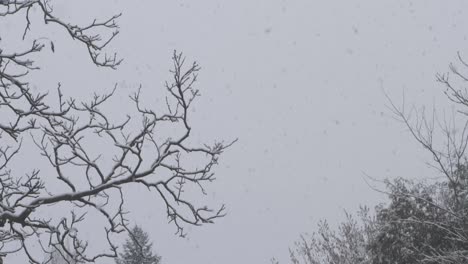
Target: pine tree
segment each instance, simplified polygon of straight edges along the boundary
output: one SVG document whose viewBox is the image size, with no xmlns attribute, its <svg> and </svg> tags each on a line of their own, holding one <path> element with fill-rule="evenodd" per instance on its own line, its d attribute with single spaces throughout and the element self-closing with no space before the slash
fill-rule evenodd
<svg viewBox="0 0 468 264">
<path fill-rule="evenodd" d="M 65 253 L 61 253 L 59 250 L 54 250 L 51 254 L 50 260 L 50 264 L 73 264 L 78 263 L 75 261 L 69 256 Z"/>
<path fill-rule="evenodd" d="M 79 263 L 75 260 L 68 254 L 59 246 L 52 248 L 52 252 L 46 256 L 47 262 L 49 264 L 75 264 Z M 65 239 L 65 243 L 64 244 L 68 252 L 71 252 L 73 255 L 74 249 L 73 251 L 72 243 L 69 239 Z"/>
<path fill-rule="evenodd" d="M 128 238 L 123 246 L 124 252 L 120 254 L 120 258 L 116 259 L 116 264 L 161 264 L 161 257 L 157 255 L 152 253 L 152 244 L 149 240 L 148 234 L 144 231 L 139 226 L 135 226 L 131 231 Z"/>
</svg>

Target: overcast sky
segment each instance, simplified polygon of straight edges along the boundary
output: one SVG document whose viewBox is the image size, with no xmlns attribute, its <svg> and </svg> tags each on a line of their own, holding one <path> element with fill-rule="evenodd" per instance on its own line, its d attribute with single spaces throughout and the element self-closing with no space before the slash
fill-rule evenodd
<svg viewBox="0 0 468 264">
<path fill-rule="evenodd" d="M 68 38 L 60 28 L 52 26 L 32 28 L 32 35 L 45 35 L 56 43 L 56 52 L 41 60 L 43 70 L 33 74 L 39 89 L 54 88 L 59 81 L 67 95 L 86 97 L 96 91 L 108 91 L 117 82 L 122 100 L 141 85 L 147 98 L 162 96 L 164 81 L 169 78 L 170 58 L 174 49 L 184 52 L 188 59 L 198 61 L 202 67 L 198 84 L 202 94 L 193 113 L 194 136 L 197 140 L 211 142 L 215 139 L 240 140 L 223 155 L 217 168 L 217 181 L 209 186 L 207 201 L 213 205 L 227 204 L 228 215 L 214 224 L 190 229 L 186 240 L 173 235 L 175 227 L 168 223 L 161 204 L 141 204 L 149 196 L 134 189 L 130 203 L 133 219 L 150 233 L 156 249 L 166 264 L 202 263 L 209 264 L 268 263 L 273 256 L 286 263 L 289 248 L 302 232 L 313 232 L 318 219 L 327 218 L 333 223 L 344 217 L 343 210 L 355 211 L 360 204 L 374 205 L 383 200 L 382 196 L 368 187 L 364 180 L 365 174 L 380 179 L 399 176 L 414 177 L 437 176 L 425 163 L 431 159 L 412 139 L 403 126 L 391 117 L 384 91 L 400 104 L 404 91 L 407 104 L 421 105 L 444 104 L 443 89 L 435 80 L 435 73 L 448 71 L 448 63 L 456 60 L 457 51 L 468 55 L 467 43 L 468 5 L 465 1 L 335 1 L 294 0 L 180 1 L 121 1 L 52 1 L 57 16 L 82 22 L 123 12 L 119 21 L 121 32 L 110 48 L 124 58 L 124 62 L 116 71 L 95 68 L 90 62 L 85 49 Z M 0 32 L 22 28 L 24 20 L 0 22 Z M 116 114 L 122 111 L 115 103 Z"/>
</svg>

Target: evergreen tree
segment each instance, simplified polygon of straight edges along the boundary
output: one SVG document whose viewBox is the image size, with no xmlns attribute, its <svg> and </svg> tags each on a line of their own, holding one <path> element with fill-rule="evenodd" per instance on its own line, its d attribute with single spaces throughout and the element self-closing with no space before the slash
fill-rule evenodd
<svg viewBox="0 0 468 264">
<path fill-rule="evenodd" d="M 75 261 L 69 256 L 65 253 L 61 253 L 59 250 L 55 250 L 51 253 L 50 260 L 50 264 L 76 264 L 77 262 Z"/>
<path fill-rule="evenodd" d="M 149 240 L 148 234 L 144 231 L 139 226 L 135 226 L 131 231 L 131 232 L 123 247 L 124 248 L 124 252 L 120 254 L 120 258 L 115 259 L 117 264 L 161 264 L 161 257 L 157 255 L 152 253 L 152 244 Z"/>
<path fill-rule="evenodd" d="M 46 258 L 45 263 L 52 264 L 78 264 L 78 261 L 74 260 L 72 256 L 71 256 L 62 248 L 58 246 L 56 247 L 52 247 L 52 252 L 46 255 Z M 72 243 L 69 239 L 65 239 L 64 245 L 69 253 L 73 254 L 76 250 L 73 250 Z"/>
</svg>

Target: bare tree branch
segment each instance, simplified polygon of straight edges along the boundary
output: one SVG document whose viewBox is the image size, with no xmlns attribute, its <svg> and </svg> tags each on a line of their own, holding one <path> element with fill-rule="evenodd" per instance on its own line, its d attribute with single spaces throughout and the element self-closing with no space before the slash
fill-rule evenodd
<svg viewBox="0 0 468 264">
<path fill-rule="evenodd" d="M 195 85 L 200 68 L 196 61 L 188 65 L 182 53 L 174 52 L 173 56 L 172 81 L 167 83 L 166 111 L 158 112 L 143 105 L 140 89 L 129 98 L 136 107 L 122 120 L 114 120 L 102 107 L 113 98 L 115 87 L 110 93 L 101 95 L 95 94 L 88 102 L 80 102 L 72 98 L 65 99 L 60 83 L 57 89 L 57 106 L 50 104 L 49 92 L 35 93 L 24 79 L 30 71 L 40 69 L 30 58 L 32 54 L 42 52 L 44 44 L 34 40 L 28 50 L 5 52 L 0 47 L 0 111 L 11 118 L 0 120 L 0 255 L 22 251 L 31 263 L 47 263 L 51 258 L 45 260 L 31 252 L 30 245 L 35 241 L 47 254 L 57 249 L 69 259 L 78 263 L 95 262 L 102 258 L 117 256 L 113 235 L 129 230 L 125 207 L 126 193 L 124 188 L 129 185 L 142 185 L 164 202 L 169 222 L 175 223 L 177 235 L 185 236 L 184 226 L 210 223 L 226 214 L 224 205 L 215 211 L 204 205 L 200 206 L 184 194 L 184 189 L 194 187 L 206 195 L 205 185 L 215 179 L 213 169 L 223 151 L 235 142 L 215 142 L 210 145 L 195 146 L 189 142 L 192 129 L 189 108 L 200 94 Z M 0 0 L 0 16 L 25 15 L 26 25 L 22 34 L 23 40 L 34 22 L 30 17 L 33 6 L 38 7 L 35 12 L 41 12 L 44 22 L 62 28 L 74 39 L 86 47 L 94 65 L 115 69 L 121 62 L 115 55 L 109 56 L 101 52 L 119 33 L 116 21 L 120 14 L 102 21 L 96 20 L 84 27 L 67 23 L 54 14 L 49 0 Z M 80 223 L 86 221 L 89 211 L 97 212 L 108 222 L 104 228 L 109 251 L 90 255 L 89 243 L 80 238 Z M 22 144 L 27 137 L 36 145 L 38 152 L 53 170 L 53 175 L 43 175 L 32 162 L 24 165 L 32 167 L 30 174 L 20 175 L 9 164 L 22 152 Z M 71 214 L 61 219 L 45 219 L 37 212 L 41 209 L 51 210 L 59 204 L 67 205 Z M 105 153 L 94 154 L 91 143 L 94 139 L 105 145 Z M 51 178 L 63 187 L 61 192 L 48 191 Z M 160 127 L 168 127 L 177 132 L 165 137 Z M 103 38 L 101 34 L 90 34 L 101 30 L 112 32 L 109 38 Z M 109 167 L 103 160 L 112 160 Z M 72 247 L 66 247 L 66 241 L 70 241 Z M 118 200 L 118 206 L 112 201 Z"/>
</svg>

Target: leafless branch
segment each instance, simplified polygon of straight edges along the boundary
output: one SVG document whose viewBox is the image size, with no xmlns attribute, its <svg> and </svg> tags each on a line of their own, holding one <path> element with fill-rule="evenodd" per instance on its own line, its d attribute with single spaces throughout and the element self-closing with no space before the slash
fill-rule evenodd
<svg viewBox="0 0 468 264">
<path fill-rule="evenodd" d="M 223 151 L 235 142 L 215 142 L 210 145 L 194 146 L 189 141 L 192 129 L 189 108 L 200 94 L 195 85 L 200 68 L 197 62 L 188 64 L 182 53 L 174 52 L 173 56 L 172 81 L 165 84 L 168 94 L 166 101 L 167 111 L 159 112 L 144 106 L 140 90 L 130 97 L 136 107 L 122 120 L 113 120 L 103 106 L 110 101 L 115 93 L 115 88 L 108 94 L 95 94 L 88 102 L 80 102 L 72 98 L 65 99 L 60 83 L 57 89 L 57 105 L 50 104 L 50 92 L 34 93 L 25 79 L 29 72 L 40 68 L 30 59 L 32 54 L 42 52 L 44 44 L 34 40 L 28 50 L 7 52 L 0 49 L 0 112 L 9 118 L 0 120 L 0 223 L 0 255 L 22 251 L 31 263 L 47 263 L 50 259 L 43 260 L 41 256 L 35 256 L 29 247 L 34 240 L 47 253 L 56 248 L 69 259 L 80 263 L 95 262 L 99 259 L 117 256 L 113 235 L 128 230 L 125 205 L 126 196 L 125 187 L 129 185 L 142 185 L 164 202 L 169 221 L 175 224 L 177 234 L 185 236 L 184 226 L 210 223 L 226 214 L 224 205 L 215 211 L 204 205 L 196 205 L 194 201 L 184 195 L 184 190 L 192 186 L 206 194 L 205 185 L 214 180 L 213 169 Z M 34 22 L 30 17 L 34 5 L 42 14 L 45 23 L 55 25 L 65 30 L 72 38 L 85 45 L 94 65 L 115 68 L 123 61 L 115 56 L 102 55 L 102 51 L 119 32 L 116 20 L 120 14 L 102 21 L 96 20 L 84 27 L 65 22 L 54 14 L 49 0 L 0 0 L 0 16 L 25 15 L 27 25 L 22 33 L 23 40 Z M 95 211 L 105 219 L 107 225 L 103 227 L 109 247 L 109 251 L 91 255 L 88 250 L 88 242 L 81 239 L 79 224 L 86 220 L 88 211 Z M 22 152 L 22 144 L 27 137 L 37 146 L 38 152 L 53 170 L 53 175 L 45 175 L 35 168 L 33 163 L 24 164 L 31 167 L 31 172 L 25 175 L 18 175 L 10 164 Z M 45 218 L 36 212 L 44 208 L 51 209 L 60 204 L 67 204 L 70 214 L 62 219 Z M 105 145 L 105 153 L 93 153 L 91 140 L 96 140 Z M 61 192 L 52 191 L 45 179 L 53 179 L 63 187 Z M 111 31 L 110 37 L 104 39 L 101 34 L 90 34 L 100 30 Z M 164 134 L 161 127 L 171 127 L 170 137 Z M 104 159 L 111 160 L 112 166 L 104 165 Z M 119 200 L 117 207 L 109 200 Z M 66 246 L 66 241 L 72 244 L 71 248 Z"/>
</svg>

